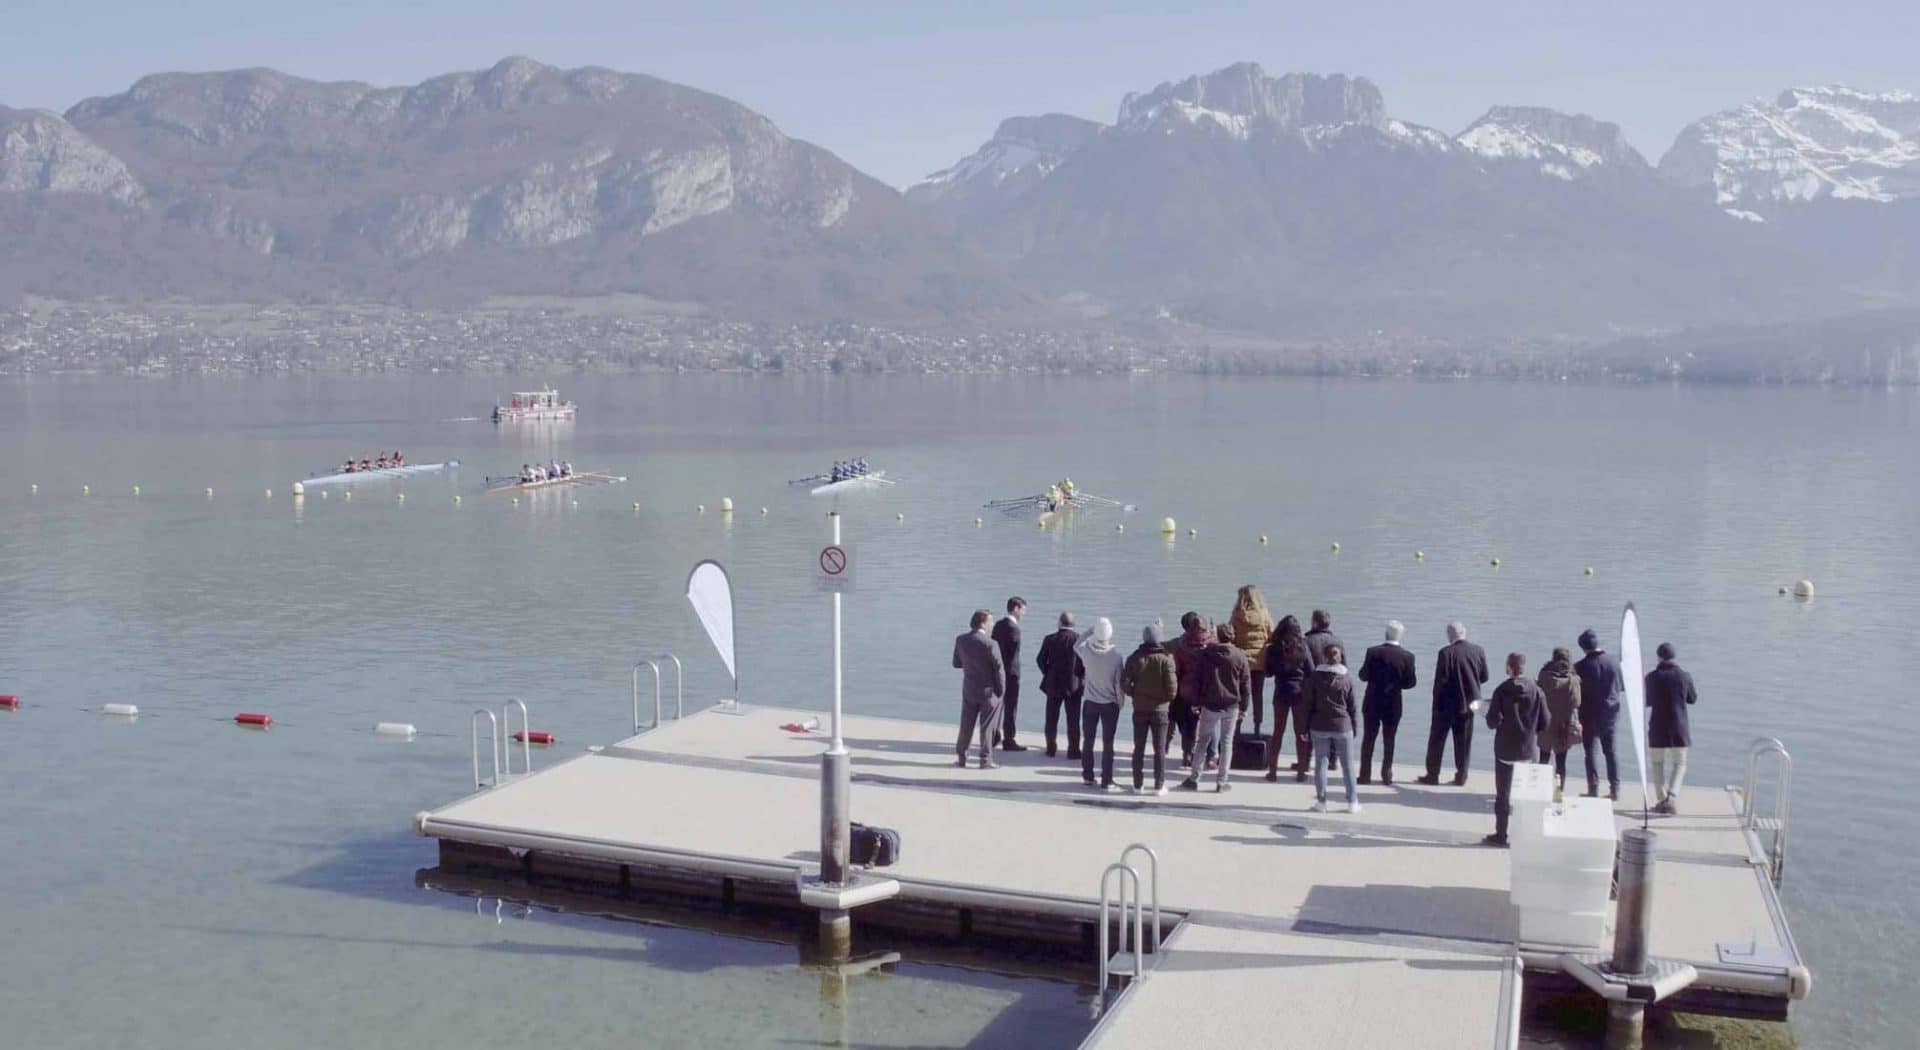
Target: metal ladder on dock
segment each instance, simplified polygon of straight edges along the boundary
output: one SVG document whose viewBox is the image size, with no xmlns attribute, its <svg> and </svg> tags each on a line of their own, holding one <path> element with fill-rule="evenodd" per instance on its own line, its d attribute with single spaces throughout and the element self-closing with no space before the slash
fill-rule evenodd
<svg viewBox="0 0 1920 1050">
<path fill-rule="evenodd" d="M 643 729 L 650 730 L 659 728 L 663 722 L 662 691 L 662 661 L 671 661 L 674 670 L 676 683 L 674 716 L 677 721 L 683 717 L 684 687 L 684 671 L 680 660 L 673 653 L 663 653 L 637 661 L 632 668 L 632 733 L 639 734 Z M 643 667 L 651 671 L 653 708 L 653 719 L 652 724 L 643 726 L 641 719 L 640 690 L 640 674 Z"/>
<path fill-rule="evenodd" d="M 1158 874 L 1159 863 L 1157 853 L 1146 844 L 1134 843 L 1123 850 L 1119 860 L 1106 868 L 1101 874 L 1099 903 L 1098 952 L 1100 972 L 1099 994 L 1096 998 L 1096 1009 L 1104 1007 L 1107 992 L 1115 975 L 1137 980 L 1145 977 L 1147 956 L 1158 952 L 1163 937 Z M 1145 909 L 1140 871 L 1128 862 L 1135 853 L 1145 854 L 1148 864 L 1148 885 L 1151 895 L 1153 941 L 1149 951 L 1145 937 Z M 1122 944 L 1118 953 L 1113 952 L 1110 943 L 1110 909 L 1116 902 L 1116 895 L 1109 892 L 1111 887 L 1116 888 Z M 1127 925 L 1130 916 L 1132 920 L 1131 937 Z M 1128 894 L 1129 886 L 1132 892 L 1130 908 Z"/>
<path fill-rule="evenodd" d="M 474 789 L 500 786 L 516 776 L 526 776 L 532 772 L 531 755 L 532 734 L 528 709 L 524 701 L 514 697 L 503 705 L 498 719 L 488 708 L 475 708 L 470 719 L 470 740 Z M 482 780 L 479 756 L 479 727 L 483 718 L 489 727 L 488 750 L 492 766 L 492 780 Z M 511 745 L 513 741 L 513 710 L 518 707 L 520 723 L 519 741 L 522 745 L 521 769 L 515 773 Z M 502 722 L 506 730 L 502 734 Z"/>
<path fill-rule="evenodd" d="M 1773 884 L 1778 887 L 1783 879 L 1788 826 L 1788 806 L 1792 759 L 1782 742 L 1774 738 L 1756 738 L 1749 749 L 1741 819 L 1742 827 L 1765 854 Z M 1776 776 L 1773 789 L 1771 816 L 1760 816 L 1757 798 L 1761 762 L 1771 755 L 1776 759 L 1773 766 Z"/>
</svg>

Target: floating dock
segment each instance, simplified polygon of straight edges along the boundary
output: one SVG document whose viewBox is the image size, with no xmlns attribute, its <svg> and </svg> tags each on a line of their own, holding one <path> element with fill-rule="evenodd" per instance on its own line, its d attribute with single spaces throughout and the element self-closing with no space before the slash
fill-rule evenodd
<svg viewBox="0 0 1920 1050">
<path fill-rule="evenodd" d="M 1393 786 L 1362 786 L 1363 814 L 1311 813 L 1312 785 L 1236 771 L 1229 793 L 1171 791 L 1163 797 L 1086 789 L 1076 763 L 1032 751 L 998 754 L 999 769 L 956 768 L 953 726 L 854 715 L 842 729 L 854 759 L 853 819 L 901 831 L 898 897 L 859 909 L 858 923 L 1079 945 L 1095 960 L 1103 872 L 1135 843 L 1152 847 L 1165 937 L 1104 1013 L 1085 1045 L 1117 1049 L 1204 1038 L 1221 1047 L 1265 1045 L 1281 1012 L 1288 1031 L 1336 1046 L 1391 1039 L 1425 1047 L 1515 1047 L 1523 986 L 1572 990 L 1559 962 L 1570 946 L 1517 943 L 1508 852 L 1479 844 L 1492 825 L 1492 774 L 1480 771 L 1465 788 L 1418 786 L 1408 765 Z M 439 839 L 443 869 L 507 875 L 615 895 L 644 892 L 800 907 L 799 881 L 819 868 L 819 761 L 827 736 L 781 728 L 820 717 L 812 711 L 714 708 L 489 786 L 414 819 L 417 832 Z M 1780 1020 L 1809 989 L 1810 975 L 1792 939 L 1759 838 L 1741 823 L 1741 791 L 1690 788 L 1678 817 L 1654 818 L 1659 840 L 1651 953 L 1698 969 L 1694 985 L 1666 1004 L 1680 1010 Z M 1640 823 L 1637 786 L 1619 803 L 1622 827 Z M 1117 745 L 1116 779 L 1131 783 L 1130 745 Z M 1381 1002 L 1418 1003 L 1418 1009 L 1378 1010 Z M 1202 998 L 1231 1007 L 1197 1011 Z M 1169 788 L 1184 774 L 1169 761 Z"/>
</svg>

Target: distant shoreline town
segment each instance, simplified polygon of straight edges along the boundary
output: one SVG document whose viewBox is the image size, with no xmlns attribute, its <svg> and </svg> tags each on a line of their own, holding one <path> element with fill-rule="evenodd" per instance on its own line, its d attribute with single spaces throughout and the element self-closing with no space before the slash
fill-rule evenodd
<svg viewBox="0 0 1920 1050">
<path fill-rule="evenodd" d="M 1609 342 L 1525 338 L 1464 340 L 1388 334 L 1289 341 L 1188 329 L 901 326 L 846 322 L 781 323 L 728 320 L 700 313 L 509 305 L 454 310 L 371 306 L 246 306 L 69 304 L 40 300 L 0 313 L 0 375 L 230 376 L 413 373 L 532 374 L 654 371 L 829 374 L 1189 374 L 1513 379 L 1910 387 L 1920 385 L 1920 316 L 1903 313 L 1803 325 L 1704 330 L 1629 337 Z"/>
</svg>

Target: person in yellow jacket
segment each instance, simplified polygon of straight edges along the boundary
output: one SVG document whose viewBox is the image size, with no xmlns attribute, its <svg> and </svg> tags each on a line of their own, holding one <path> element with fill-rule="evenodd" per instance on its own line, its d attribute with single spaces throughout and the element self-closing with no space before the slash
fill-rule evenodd
<svg viewBox="0 0 1920 1050">
<path fill-rule="evenodd" d="M 1259 734 L 1264 720 L 1264 654 L 1273 630 L 1274 622 L 1266 602 L 1254 584 L 1239 587 L 1234 607 L 1227 620 L 1234 632 L 1234 643 L 1246 657 L 1252 670 L 1251 701 L 1254 734 Z M 1240 716 L 1243 720 L 1247 712 L 1243 706 Z"/>
</svg>

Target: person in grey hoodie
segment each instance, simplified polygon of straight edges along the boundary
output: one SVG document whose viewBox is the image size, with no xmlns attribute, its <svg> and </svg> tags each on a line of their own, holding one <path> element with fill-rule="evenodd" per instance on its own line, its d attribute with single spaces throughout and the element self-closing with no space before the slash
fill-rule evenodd
<svg viewBox="0 0 1920 1050">
<path fill-rule="evenodd" d="M 1324 663 L 1318 666 L 1309 680 L 1307 694 L 1307 718 L 1314 756 L 1314 780 L 1316 800 L 1311 809 L 1316 812 L 1326 811 L 1326 776 L 1328 764 L 1337 757 L 1343 777 L 1349 813 L 1357 814 L 1363 810 L 1357 796 L 1353 756 L 1354 732 L 1356 710 L 1353 682 L 1343 662 L 1344 654 L 1339 644 L 1329 644 L 1324 651 Z"/>
<path fill-rule="evenodd" d="M 1114 739 L 1119 719 L 1123 692 L 1122 683 L 1125 655 L 1112 644 L 1113 627 L 1109 618 L 1096 618 L 1091 630 L 1074 649 L 1084 670 L 1083 690 L 1080 708 L 1082 749 L 1080 753 L 1083 782 L 1088 786 L 1110 791 L 1114 786 Z M 1097 740 L 1101 751 L 1101 779 L 1096 783 L 1094 772 L 1094 751 Z"/>
</svg>

